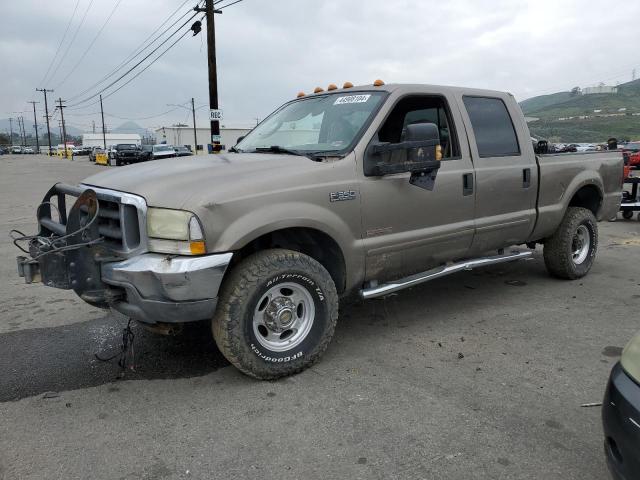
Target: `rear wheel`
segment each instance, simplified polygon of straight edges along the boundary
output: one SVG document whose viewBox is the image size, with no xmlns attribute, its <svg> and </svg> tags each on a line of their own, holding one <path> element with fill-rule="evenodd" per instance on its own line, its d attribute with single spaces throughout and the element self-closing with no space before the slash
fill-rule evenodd
<svg viewBox="0 0 640 480">
<path fill-rule="evenodd" d="M 624 210 L 622 213 L 622 217 L 625 219 L 632 219 L 633 215 L 633 211 L 631 210 Z"/>
<path fill-rule="evenodd" d="M 257 252 L 239 263 L 225 280 L 219 296 L 218 305 L 212 324 L 213 335 L 220 350 L 231 363 L 244 373 L 259 379 L 273 379 L 297 373 L 309 367 L 322 355 L 333 335 L 338 314 L 338 299 L 335 286 L 329 274 L 324 267 L 312 258 L 298 252 L 280 249 Z"/>
<path fill-rule="evenodd" d="M 554 234 L 545 241 L 544 248 L 544 258 L 546 267 L 549 273 L 556 277 L 566 279 L 575 279 L 585 276 L 589 271 L 595 259 L 598 241 L 598 232 L 596 218 L 590 210 L 579 207 L 569 207 L 560 225 Z"/>
</svg>

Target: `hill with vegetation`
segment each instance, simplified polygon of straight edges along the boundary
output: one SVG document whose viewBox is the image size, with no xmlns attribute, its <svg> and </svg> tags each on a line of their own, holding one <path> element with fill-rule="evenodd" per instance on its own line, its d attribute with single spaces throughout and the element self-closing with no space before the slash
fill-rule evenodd
<svg viewBox="0 0 640 480">
<path fill-rule="evenodd" d="M 583 95 L 574 89 L 570 92 L 563 92 L 531 98 L 519 103 L 526 116 L 538 119 L 529 122 L 532 137 L 545 138 L 553 142 L 604 142 L 611 137 L 621 139 L 640 140 L 640 80 L 635 80 L 618 86 L 618 92 L 614 94 L 597 94 Z"/>
</svg>

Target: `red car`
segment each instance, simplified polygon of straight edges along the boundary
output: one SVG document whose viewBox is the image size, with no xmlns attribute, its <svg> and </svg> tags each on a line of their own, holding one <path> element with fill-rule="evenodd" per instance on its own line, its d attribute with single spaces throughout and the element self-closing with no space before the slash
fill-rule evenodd
<svg viewBox="0 0 640 480">
<path fill-rule="evenodd" d="M 640 142 L 630 142 L 622 147 L 622 152 L 625 165 L 640 167 Z"/>
</svg>

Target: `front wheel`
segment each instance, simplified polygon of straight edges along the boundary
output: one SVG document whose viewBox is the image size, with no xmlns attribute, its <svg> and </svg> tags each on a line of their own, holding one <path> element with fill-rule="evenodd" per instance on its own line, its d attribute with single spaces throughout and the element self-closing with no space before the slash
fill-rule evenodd
<svg viewBox="0 0 640 480">
<path fill-rule="evenodd" d="M 579 207 L 569 207 L 560 225 L 554 234 L 545 241 L 544 248 L 544 260 L 548 272 L 555 277 L 566 279 L 576 279 L 585 276 L 591 268 L 596 256 L 598 241 L 598 234 L 597 221 L 594 215 L 590 210 Z"/>
<path fill-rule="evenodd" d="M 334 282 L 325 268 L 309 256 L 293 251 L 281 249 L 261 251 L 248 257 L 236 265 L 224 282 L 219 296 L 217 309 L 212 322 L 213 335 L 220 350 L 231 363 L 244 373 L 259 379 L 273 379 L 297 373 L 312 365 L 324 352 L 333 335 L 338 315 L 338 298 Z"/>
</svg>

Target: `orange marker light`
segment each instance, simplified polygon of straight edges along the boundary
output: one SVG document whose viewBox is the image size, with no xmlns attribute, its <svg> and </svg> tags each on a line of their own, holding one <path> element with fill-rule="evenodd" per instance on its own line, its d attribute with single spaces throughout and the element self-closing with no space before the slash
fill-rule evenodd
<svg viewBox="0 0 640 480">
<path fill-rule="evenodd" d="M 320 88 L 322 87 L 317 87 L 314 89 L 314 93 L 319 93 L 324 92 L 324 89 Z"/>
<path fill-rule="evenodd" d="M 206 249 L 205 242 L 203 241 L 191 241 L 190 244 L 190 253 L 194 255 L 199 255 L 204 254 L 206 253 Z"/>
<path fill-rule="evenodd" d="M 352 83 L 347 81 L 343 84 L 343 88 L 352 88 L 353 86 L 353 84 Z"/>
<path fill-rule="evenodd" d="M 373 82 L 373 86 L 377 87 L 382 86 L 386 83 L 380 79 L 378 79 Z"/>
<path fill-rule="evenodd" d="M 301 91 L 299 93 L 298 91 L 297 98 L 299 98 L 304 97 L 305 95 L 305 93 Z"/>
<path fill-rule="evenodd" d="M 337 86 L 336 85 L 332 83 L 333 84 L 329 84 L 327 88 L 327 91 L 331 91 L 337 89 Z"/>
<path fill-rule="evenodd" d="M 442 160 L 443 156 L 442 153 L 442 149 L 441 145 L 438 145 L 436 146 L 435 159 L 438 161 Z"/>
</svg>

